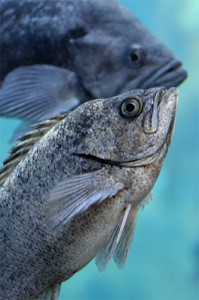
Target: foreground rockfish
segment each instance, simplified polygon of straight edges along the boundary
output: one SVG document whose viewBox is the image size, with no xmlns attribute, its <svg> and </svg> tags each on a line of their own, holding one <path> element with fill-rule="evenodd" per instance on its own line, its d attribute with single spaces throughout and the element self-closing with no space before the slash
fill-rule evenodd
<svg viewBox="0 0 199 300">
<path fill-rule="evenodd" d="M 90 101 L 81 105 L 72 112 L 63 114 L 34 126 L 34 130 L 21 138 L 21 142 L 13 148 L 10 156 L 0 174 L 1 185 L 0 192 L 0 260 L 1 264 L 0 273 L 0 291 L 1 299 L 56 299 L 58 295 L 60 284 L 82 268 L 95 257 L 100 271 L 105 268 L 112 256 L 120 268 L 125 264 L 132 238 L 138 209 L 144 205 L 157 178 L 171 141 L 176 111 L 177 97 L 177 89 L 154 88 L 147 90 L 134 90 L 113 98 Z"/>
</svg>

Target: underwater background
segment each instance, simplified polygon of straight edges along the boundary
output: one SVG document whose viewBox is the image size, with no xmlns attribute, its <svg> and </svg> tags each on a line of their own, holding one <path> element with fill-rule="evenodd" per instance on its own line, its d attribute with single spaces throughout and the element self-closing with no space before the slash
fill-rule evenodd
<svg viewBox="0 0 199 300">
<path fill-rule="evenodd" d="M 112 261 L 105 272 L 99 273 L 93 261 L 81 271 L 62 285 L 59 300 L 194 300 L 199 299 L 199 0 L 120 0 L 119 2 L 139 18 L 149 30 L 173 51 L 175 55 L 183 62 L 185 68 L 188 72 L 188 78 L 179 88 L 179 101 L 175 133 L 172 144 L 159 177 L 153 190 L 153 200 L 139 213 L 135 232 L 129 258 L 124 269 L 119 270 Z M 0 118 L 0 165 L 6 157 L 11 146 L 9 141 L 15 128 L 21 122 L 13 119 Z"/>
</svg>

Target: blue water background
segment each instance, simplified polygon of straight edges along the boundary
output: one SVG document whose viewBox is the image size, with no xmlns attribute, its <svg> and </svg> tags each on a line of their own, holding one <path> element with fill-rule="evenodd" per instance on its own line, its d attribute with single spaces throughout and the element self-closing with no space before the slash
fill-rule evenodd
<svg viewBox="0 0 199 300">
<path fill-rule="evenodd" d="M 189 79 L 179 87 L 179 102 L 176 127 L 172 144 L 160 175 L 153 191 L 153 200 L 139 214 L 132 247 L 125 269 L 119 270 L 112 261 L 107 270 L 100 274 L 95 265 L 94 261 L 68 281 L 63 284 L 60 295 L 59 300 L 194 300 L 199 299 L 199 1 L 195 0 L 140 0 L 135 1 L 121 0 L 120 2 L 136 15 L 144 24 L 182 60 L 189 73 Z M 19 121 L 0 118 L 0 164 L 6 158 L 10 146 L 9 141 L 14 130 Z"/>
</svg>

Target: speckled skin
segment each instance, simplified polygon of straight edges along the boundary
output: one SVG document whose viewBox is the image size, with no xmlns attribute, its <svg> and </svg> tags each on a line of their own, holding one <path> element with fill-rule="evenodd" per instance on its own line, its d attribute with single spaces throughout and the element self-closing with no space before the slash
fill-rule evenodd
<svg viewBox="0 0 199 300">
<path fill-rule="evenodd" d="M 0 273 L 0 299 L 34 299 L 42 292 L 53 284 L 62 282 L 84 267 L 89 261 L 93 259 L 104 244 L 115 226 L 125 206 L 130 202 L 136 209 L 153 187 L 158 175 L 169 145 L 175 115 L 177 94 L 175 89 L 166 90 L 162 89 L 152 89 L 150 90 L 136 90 L 110 99 L 90 101 L 82 105 L 72 112 L 43 136 L 19 164 L 0 189 L 0 260 L 1 264 Z M 45 211 L 48 204 L 48 194 L 56 184 L 61 181 L 64 175 L 71 176 L 102 169 L 107 171 L 107 179 L 111 175 L 115 182 L 123 183 L 124 188 L 113 197 L 93 206 L 83 213 L 77 216 L 59 230 L 51 232 L 46 225 L 45 218 Z M 126 119 L 119 112 L 120 103 L 130 97 L 141 97 L 143 105 L 143 110 L 137 118 Z M 143 129 L 143 123 L 153 108 L 155 97 L 158 93 L 160 101 L 158 108 L 159 123 L 155 133 L 145 133 Z M 121 166 L 123 162 L 135 160 L 140 157 L 145 159 L 149 155 L 155 155 L 151 163 L 136 167 Z M 154 152 L 150 152 L 154 144 L 157 146 Z M 114 165 L 105 160 L 110 160 L 119 164 Z"/>
<path fill-rule="evenodd" d="M 147 88 L 157 86 L 163 86 L 167 87 L 176 86 L 186 78 L 185 70 L 174 68 L 178 62 L 170 51 L 153 36 L 137 19 L 114 0 L 63 0 L 59 1 L 21 0 L 1 0 L 0 7 L 1 24 L 0 28 L 1 68 L 1 80 L 5 77 L 8 73 L 18 67 L 39 64 L 44 64 L 60 66 L 73 71 L 87 95 L 87 100 L 102 97 L 112 97 L 122 92 L 137 88 Z M 134 52 L 137 48 L 142 58 L 139 63 L 132 63 L 130 56 Z M 85 100 L 83 92 L 81 101 Z"/>
</svg>

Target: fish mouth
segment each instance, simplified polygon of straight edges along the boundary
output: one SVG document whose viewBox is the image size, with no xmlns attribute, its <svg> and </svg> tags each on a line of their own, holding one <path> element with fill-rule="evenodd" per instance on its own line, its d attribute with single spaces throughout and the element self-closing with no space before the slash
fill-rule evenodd
<svg viewBox="0 0 199 300">
<path fill-rule="evenodd" d="M 174 86 L 178 86 L 181 83 L 187 78 L 187 71 L 181 68 L 182 64 L 180 61 L 174 59 L 168 63 L 168 62 L 160 68 L 149 78 L 141 83 L 141 88 L 145 89 L 153 86 L 158 87 L 163 86 L 167 88 Z"/>
<path fill-rule="evenodd" d="M 103 164 L 113 165 L 119 167 L 131 168 L 138 167 L 142 167 L 150 164 L 154 162 L 159 156 L 162 151 L 164 151 L 166 156 L 168 145 L 166 141 L 165 141 L 158 150 L 154 153 L 150 155 L 143 158 L 141 158 L 129 161 L 115 161 L 107 159 L 108 160 L 92 155 L 83 154 L 79 154 L 77 155 L 87 159 L 97 161 Z"/>
<path fill-rule="evenodd" d="M 108 159 L 107 160 L 96 156 L 95 155 L 85 154 L 75 154 L 82 157 L 88 159 L 92 160 L 97 161 L 103 164 L 113 165 L 119 167 L 132 168 L 137 167 L 141 167 L 146 166 L 152 163 L 157 159 L 158 159 L 159 155 L 162 153 L 165 158 L 171 139 L 173 124 L 174 124 L 174 120 L 175 118 L 174 117 L 170 125 L 170 128 L 164 141 L 158 149 L 153 153 L 149 155 L 142 158 L 136 159 L 129 161 L 115 161 Z"/>
</svg>

